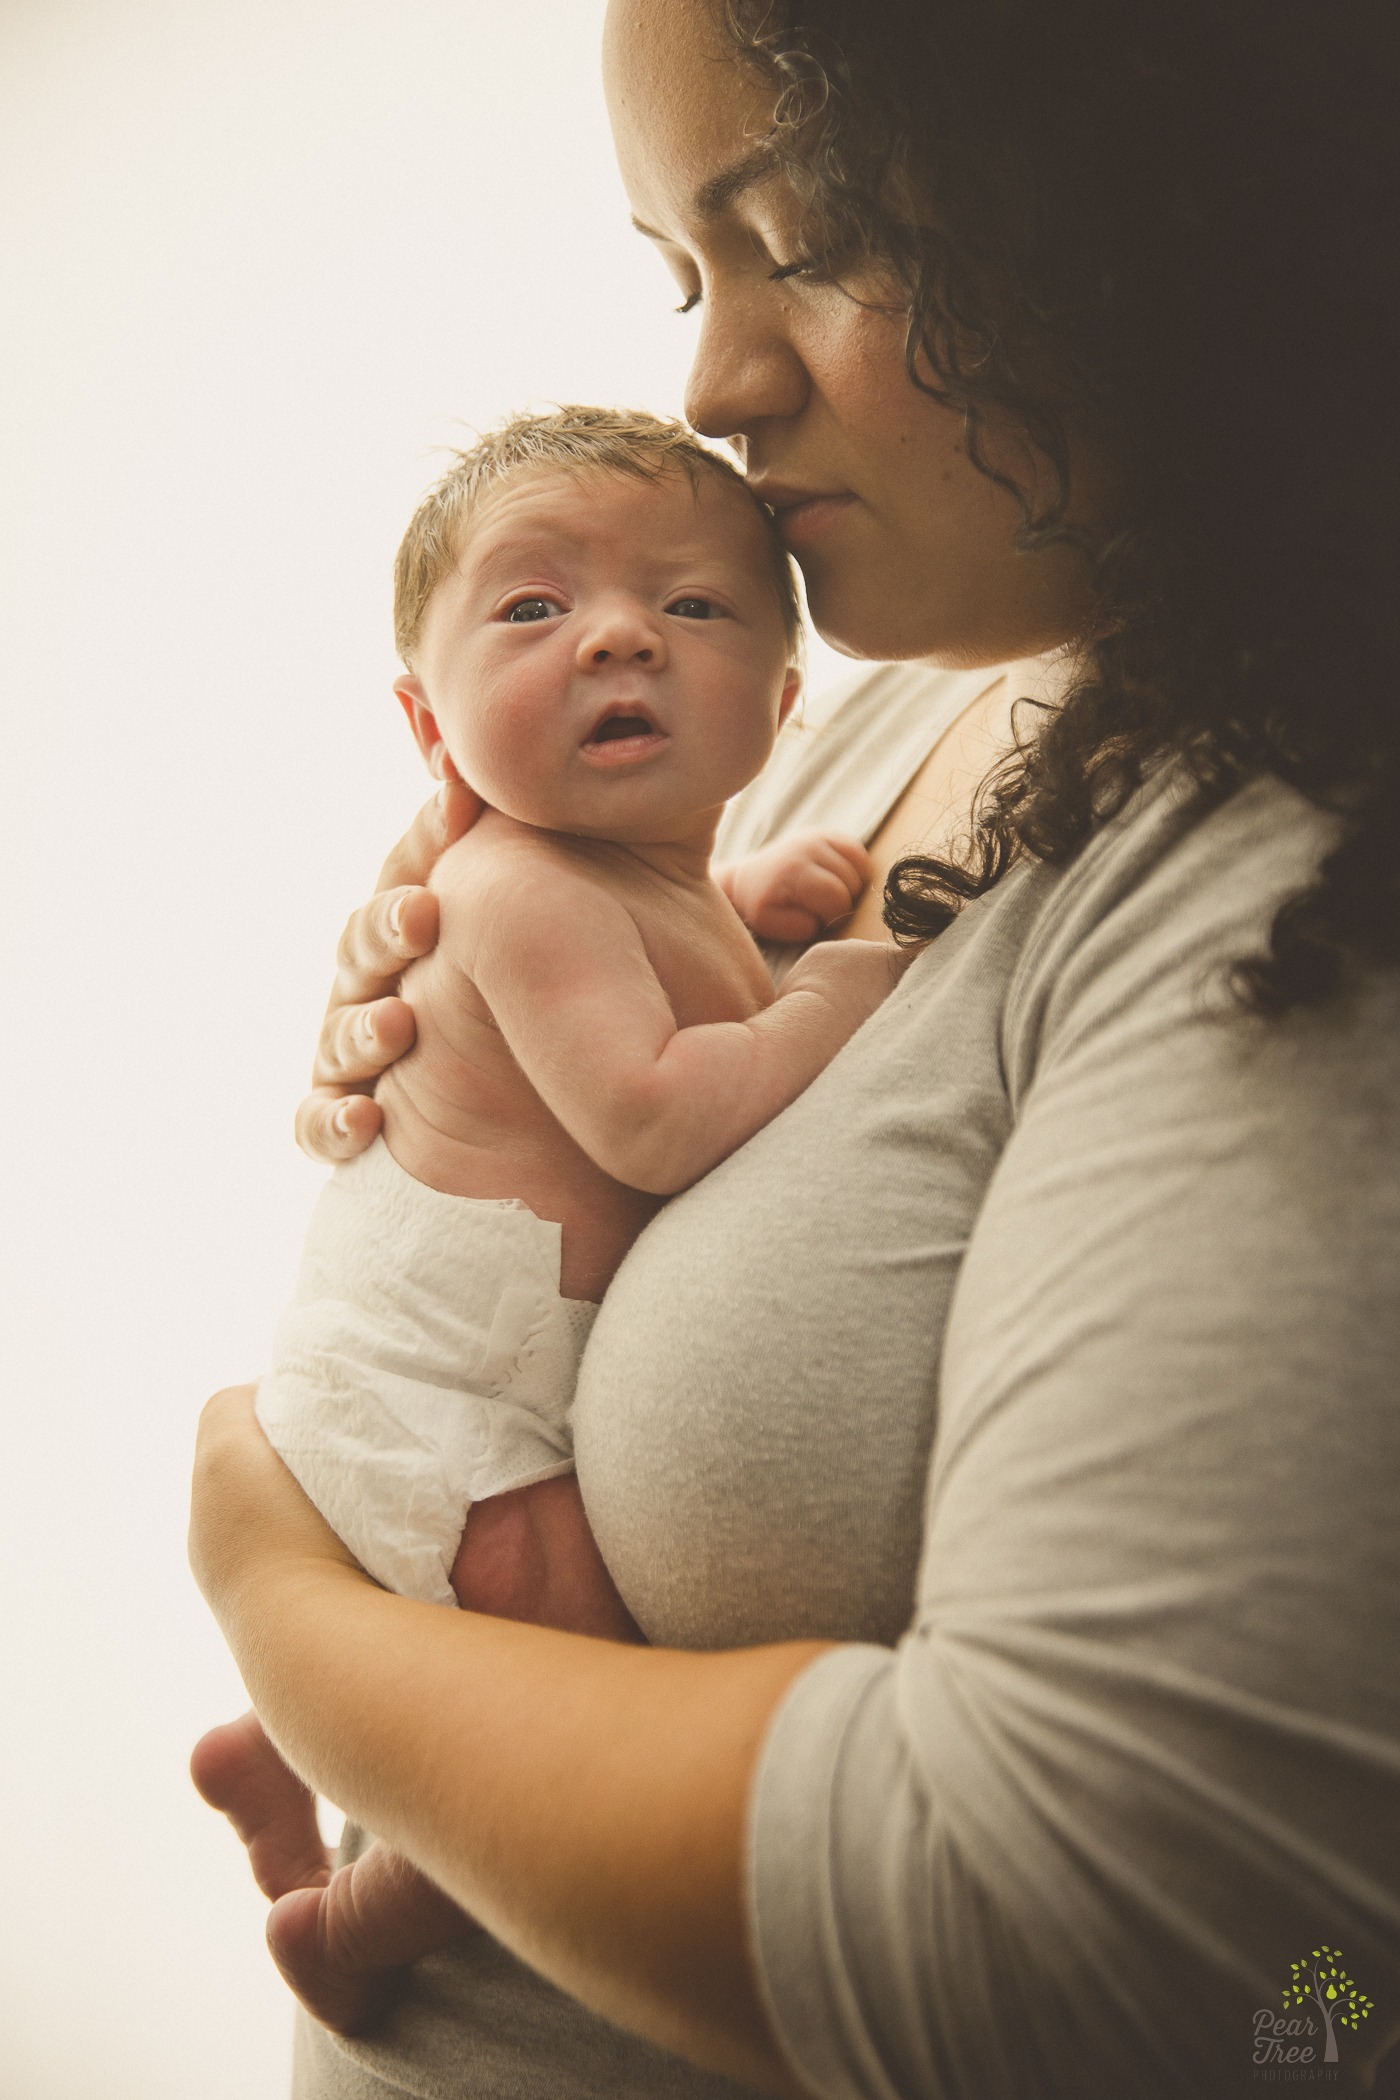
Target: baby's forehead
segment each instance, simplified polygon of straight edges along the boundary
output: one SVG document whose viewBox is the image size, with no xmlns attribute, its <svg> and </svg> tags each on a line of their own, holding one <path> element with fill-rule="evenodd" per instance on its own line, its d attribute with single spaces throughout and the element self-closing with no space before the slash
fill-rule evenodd
<svg viewBox="0 0 1400 2100">
<path fill-rule="evenodd" d="M 674 543 L 729 555 L 737 553 L 759 522 L 751 501 L 739 485 L 728 486 L 719 473 L 666 464 L 654 472 L 632 472 L 605 466 L 557 467 L 533 465 L 513 471 L 485 491 L 464 523 L 458 550 L 458 569 L 470 569 L 528 546 L 593 553 L 634 550 L 658 554 Z"/>
</svg>

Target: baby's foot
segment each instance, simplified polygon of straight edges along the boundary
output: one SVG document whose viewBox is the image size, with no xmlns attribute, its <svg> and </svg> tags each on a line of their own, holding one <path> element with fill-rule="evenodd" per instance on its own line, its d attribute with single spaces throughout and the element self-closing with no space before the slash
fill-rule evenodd
<svg viewBox="0 0 1400 2100">
<path fill-rule="evenodd" d="M 235 1721 L 210 1731 L 196 1745 L 190 1764 L 191 1778 L 202 1797 L 228 1817 L 248 1851 L 250 1864 L 260 1890 L 274 1901 L 292 1890 L 323 1889 L 331 1875 L 330 1862 L 317 1825 L 314 1794 L 288 1768 L 266 1736 L 255 1713 L 249 1712 Z"/>
<path fill-rule="evenodd" d="M 364 2031 L 382 2013 L 392 1993 L 392 1972 L 477 1928 L 435 1885 L 389 1848 L 376 1842 L 354 1862 L 336 1871 L 327 1886 L 303 1888 L 284 1896 L 274 1906 L 267 1921 L 267 1944 L 283 1977 L 300 2001 L 322 2025 L 346 2036 Z"/>
</svg>

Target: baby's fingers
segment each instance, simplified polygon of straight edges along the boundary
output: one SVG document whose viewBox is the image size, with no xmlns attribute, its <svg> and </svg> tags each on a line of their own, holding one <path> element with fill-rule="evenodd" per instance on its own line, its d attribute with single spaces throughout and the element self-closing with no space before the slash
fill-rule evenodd
<svg viewBox="0 0 1400 2100">
<path fill-rule="evenodd" d="M 782 944 L 807 944 L 822 932 L 822 924 L 812 912 L 796 904 L 782 904 L 769 902 L 757 915 L 750 929 L 758 938 Z"/>
<path fill-rule="evenodd" d="M 846 885 L 853 902 L 871 879 L 872 863 L 866 847 L 854 837 L 837 834 L 823 834 L 819 842 L 816 855 L 823 864 Z"/>
<path fill-rule="evenodd" d="M 843 862 L 839 872 L 811 860 L 794 876 L 787 901 L 797 904 L 812 914 L 819 928 L 850 914 L 859 889 L 853 889 L 846 872 L 847 864 Z"/>
</svg>

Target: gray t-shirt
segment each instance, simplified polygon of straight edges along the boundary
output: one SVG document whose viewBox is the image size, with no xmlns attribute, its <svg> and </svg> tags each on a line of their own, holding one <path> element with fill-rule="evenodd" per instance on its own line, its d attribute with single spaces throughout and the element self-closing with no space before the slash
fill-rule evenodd
<svg viewBox="0 0 1400 2100">
<path fill-rule="evenodd" d="M 743 1204 L 755 1181 L 787 1182 L 803 1123 L 824 1203 L 806 1185 L 791 1236 L 843 1214 L 864 1269 L 900 1265 L 912 1284 L 902 1311 L 883 1288 L 878 1385 L 847 1406 L 848 1458 L 863 1478 L 862 1435 L 890 1437 L 891 1406 L 937 1375 L 939 1412 L 912 1626 L 899 1648 L 846 1647 L 798 1680 L 770 1731 L 751 1810 L 752 1925 L 773 2018 L 791 2059 L 821 2095 L 1020 2100 L 1225 2095 L 1326 2070 L 1324 2005 L 1306 1998 L 1279 2041 L 1283 1987 L 1334 1953 L 1374 2009 L 1338 2036 L 1338 2088 L 1353 2091 L 1400 2030 L 1400 983 L 1380 973 L 1345 1003 L 1264 1024 L 1236 1015 L 1221 997 L 1222 965 L 1259 945 L 1277 902 L 1311 875 L 1331 826 L 1278 783 L 1260 782 L 1204 818 L 1162 784 L 1059 877 L 1026 870 L 962 918 L 801 1103 L 729 1170 L 750 1261 L 761 1261 Z M 858 1163 L 845 1148 L 852 1086 L 903 1116 L 899 1075 L 916 1042 L 928 1077 L 919 1132 L 942 1132 L 941 1103 L 982 1062 L 983 1127 L 1002 1126 L 953 1287 L 940 1369 L 925 1353 L 942 1272 L 933 1251 L 961 1229 L 941 1135 L 921 1214 L 910 1214 L 907 1138 L 878 1122 Z M 807 1384 L 818 1416 L 832 1389 L 826 1366 L 864 1305 L 820 1242 L 779 1385 L 794 1433 Z M 627 1381 L 613 1324 L 593 1365 Z M 837 1563 L 851 1550 L 850 1526 L 827 1529 L 822 1550 Z M 679 1364 L 700 1341 L 676 1322 L 668 1346 Z"/>
<path fill-rule="evenodd" d="M 1062 873 L 1026 867 L 965 913 L 794 1108 L 655 1220 L 619 1272 L 587 1351 L 575 1414 L 580 1481 L 601 1546 L 630 1606 L 652 1639 L 705 1647 L 822 1634 L 853 1644 L 803 1674 L 774 1721 L 755 1790 L 751 1838 L 754 1937 L 776 2027 L 793 2061 L 821 2094 L 981 2099 L 1235 2093 L 1249 2080 L 1257 2008 L 1277 2008 L 1290 1964 L 1326 1941 L 1376 2005 L 1360 2036 L 1342 2036 L 1342 2065 L 1372 2057 L 1400 2020 L 1400 1698 L 1394 1661 L 1400 1588 L 1394 1485 L 1400 1466 L 1396 982 L 1376 980 L 1348 1004 L 1266 1025 L 1234 1015 L 1221 991 L 1222 965 L 1258 944 L 1277 901 L 1310 875 L 1327 822 L 1268 781 L 1205 816 L 1164 781 Z M 397 2042 L 315 2046 L 386 2077 L 306 2084 L 318 2096 L 731 2092 L 554 2001 L 511 2064 L 427 1962 Z"/>
</svg>

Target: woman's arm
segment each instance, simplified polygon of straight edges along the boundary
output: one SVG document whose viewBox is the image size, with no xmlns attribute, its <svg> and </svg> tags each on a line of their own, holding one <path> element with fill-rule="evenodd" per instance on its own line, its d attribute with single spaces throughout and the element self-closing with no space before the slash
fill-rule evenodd
<svg viewBox="0 0 1400 2100">
<path fill-rule="evenodd" d="M 1231 1010 L 1223 973 L 1233 957 L 1256 951 L 1281 897 L 1304 886 L 1327 839 L 1323 821 L 1277 783 L 1259 782 L 1204 818 L 1165 781 L 1140 815 L 1105 831 L 1044 897 L 1005 1009 L 999 1044 L 1016 1122 L 975 1220 L 942 1349 L 936 1443 L 914 1630 L 895 1656 L 843 1646 L 802 1675 L 769 1732 L 751 1796 L 752 1918 L 767 2003 L 792 2060 L 826 2100 L 1035 2095 L 1037 2100 L 1238 2100 L 1255 2063 L 1321 2061 L 1321 2024 L 1267 2051 L 1289 1966 L 1324 1940 L 1339 1948 L 1376 2012 L 1341 2040 L 1341 2080 L 1357 2089 L 1400 2029 L 1400 1558 L 1397 1364 L 1400 1360 L 1400 977 L 1379 971 L 1334 1005 L 1265 1021 Z M 991 901 L 960 950 L 966 966 L 1016 892 Z"/>
<path fill-rule="evenodd" d="M 524 1960 L 606 2017 L 702 2064 L 780 2094 L 800 2094 L 767 2029 L 748 1944 L 745 1861 L 748 1788 L 770 1718 L 792 1682 L 824 1649 L 815 1642 L 712 1655 L 632 1648 L 411 1602 L 378 1590 L 357 1568 L 268 1446 L 253 1417 L 251 1387 L 221 1393 L 204 1411 L 196 1463 L 190 1558 L 269 1733 L 295 1770 L 412 1859 Z"/>
<path fill-rule="evenodd" d="M 374 897 L 351 916 L 338 946 L 337 969 L 313 1069 L 313 1087 L 296 1112 L 296 1141 L 312 1158 L 331 1165 L 363 1152 L 380 1130 L 383 1115 L 373 1098 L 373 1086 L 384 1070 L 412 1047 L 415 1031 L 412 1010 L 397 995 L 398 982 L 408 963 L 433 949 L 438 937 L 438 899 L 423 884 L 443 851 L 470 828 L 482 810 L 480 799 L 461 782 L 448 782 L 422 811 L 383 865 Z"/>
</svg>

